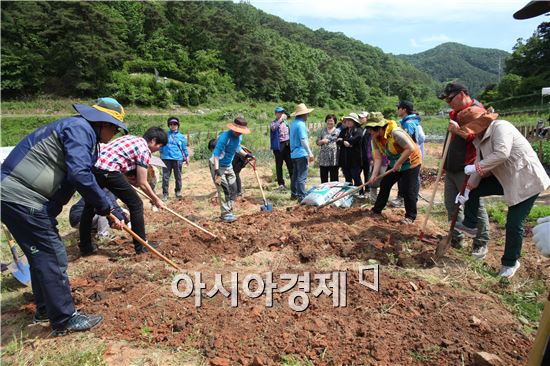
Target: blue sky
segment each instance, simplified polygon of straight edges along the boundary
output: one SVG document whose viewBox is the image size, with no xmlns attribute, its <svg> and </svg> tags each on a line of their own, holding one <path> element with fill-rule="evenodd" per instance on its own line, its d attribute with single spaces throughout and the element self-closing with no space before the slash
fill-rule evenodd
<svg viewBox="0 0 550 366">
<path fill-rule="evenodd" d="M 395 0 L 378 1 L 364 0 L 249 0 L 250 4 L 268 13 L 276 15 L 287 21 L 301 23 L 312 29 L 324 28 L 329 31 L 342 32 L 348 36 L 370 45 L 380 47 L 385 53 L 402 54 L 411 54 L 421 52 L 446 42 L 458 42 L 472 47 L 495 48 L 511 52 L 518 38 L 529 38 L 541 22 L 550 20 L 550 16 L 540 16 L 526 20 L 515 20 L 512 14 L 529 2 L 525 0 L 480 0 L 476 1 L 420 0 L 403 1 Z"/>
</svg>

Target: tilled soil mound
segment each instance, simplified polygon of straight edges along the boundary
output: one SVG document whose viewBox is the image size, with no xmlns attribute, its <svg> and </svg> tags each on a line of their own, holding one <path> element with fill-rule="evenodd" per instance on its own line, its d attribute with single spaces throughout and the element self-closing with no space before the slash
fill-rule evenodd
<svg viewBox="0 0 550 366">
<path fill-rule="evenodd" d="M 245 216 L 230 225 L 212 221 L 198 223 L 220 237 L 214 239 L 179 222 L 167 220 L 167 213 L 159 212 L 147 216 L 161 227 L 148 235 L 151 239 L 162 241 L 160 251 L 186 269 L 192 278 L 195 271 L 200 271 L 206 284 L 201 297 L 201 307 L 195 307 L 195 293 L 187 298 L 178 298 L 170 291 L 174 272 L 151 255 L 133 256 L 129 240 L 122 239 L 101 248 L 99 257 L 108 262 L 116 262 L 123 258 L 129 259 L 119 266 L 98 266 L 94 270 L 70 279 L 77 307 L 105 315 L 105 320 L 95 333 L 109 339 L 124 339 L 185 349 L 196 347 L 214 365 L 267 365 L 279 363 L 284 355 L 298 355 L 312 361 L 314 365 L 367 364 L 393 365 L 416 364 L 448 365 L 473 364 L 475 353 L 483 351 L 498 355 L 505 364 L 524 364 L 532 341 L 522 333 L 517 320 L 489 295 L 473 294 L 441 284 L 431 284 L 423 280 L 412 281 L 384 272 L 384 266 L 380 266 L 380 289 L 376 292 L 359 283 L 357 272 L 349 268 L 347 272 L 347 307 L 334 307 L 332 298 L 322 293 L 318 298 L 309 293 L 309 307 L 303 312 L 292 310 L 288 304 L 290 292 L 273 294 L 273 307 L 265 307 L 266 295 L 251 299 L 243 294 L 241 280 L 246 274 L 273 271 L 274 283 L 284 284 L 279 278 L 282 273 L 330 273 L 337 270 L 329 264 L 319 265 L 325 257 L 338 258 L 363 263 L 389 263 L 414 268 L 429 266 L 434 246 L 418 241 L 418 227 L 400 225 L 398 216 L 374 217 L 359 209 L 349 209 L 298 207 Z M 211 298 L 204 295 L 213 287 L 215 273 L 221 274 L 228 290 L 231 272 L 239 272 L 239 307 L 231 307 L 231 300 L 219 293 Z M 261 266 L 246 265 L 248 259 L 259 255 L 284 257 L 284 261 L 269 260 Z M 186 202 L 182 200 L 175 209 L 185 213 Z M 312 281 L 311 290 L 318 285 Z"/>
</svg>

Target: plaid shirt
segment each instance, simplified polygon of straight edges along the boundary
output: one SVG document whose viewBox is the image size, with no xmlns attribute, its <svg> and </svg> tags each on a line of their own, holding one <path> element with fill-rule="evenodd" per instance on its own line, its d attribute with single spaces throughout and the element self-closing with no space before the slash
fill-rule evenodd
<svg viewBox="0 0 550 366">
<path fill-rule="evenodd" d="M 144 138 L 130 135 L 126 135 L 118 138 L 109 143 L 102 148 L 95 166 L 98 169 L 108 171 L 116 171 L 125 174 L 126 172 L 136 170 L 137 166 L 148 167 L 150 161 L 151 155 L 147 142 Z"/>
</svg>

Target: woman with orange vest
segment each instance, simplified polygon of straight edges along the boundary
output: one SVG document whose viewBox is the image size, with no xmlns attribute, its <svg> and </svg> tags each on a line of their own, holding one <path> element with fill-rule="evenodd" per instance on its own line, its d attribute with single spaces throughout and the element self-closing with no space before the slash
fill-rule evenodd
<svg viewBox="0 0 550 366">
<path fill-rule="evenodd" d="M 388 169 L 389 173 L 381 181 L 379 194 L 372 210 L 373 213 L 380 214 L 386 205 L 392 188 L 399 180 L 402 183 L 405 207 L 405 217 L 401 222 L 404 224 L 412 224 L 416 218 L 417 214 L 417 200 L 419 188 L 418 177 L 422 161 L 418 146 L 408 134 L 398 126 L 397 122 L 390 120 L 386 120 L 380 112 L 373 112 L 369 117 L 368 121 L 365 126 L 372 137 L 374 162 L 373 173 L 368 182 L 369 185 L 374 184 L 378 178 L 383 156 L 387 157 L 389 161 Z"/>
</svg>

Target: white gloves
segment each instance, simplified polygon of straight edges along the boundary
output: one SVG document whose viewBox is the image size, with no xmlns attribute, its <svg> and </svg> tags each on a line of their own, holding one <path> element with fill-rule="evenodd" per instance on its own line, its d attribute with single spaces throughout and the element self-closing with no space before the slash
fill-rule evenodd
<svg viewBox="0 0 550 366">
<path fill-rule="evenodd" d="M 474 164 L 470 165 L 466 165 L 464 168 L 464 173 L 467 175 L 471 175 L 476 172 L 476 168 Z"/>
<path fill-rule="evenodd" d="M 537 247 L 542 254 L 547 257 L 550 257 L 550 216 L 538 219 L 538 225 L 535 226 L 533 230 L 533 238 Z"/>
<path fill-rule="evenodd" d="M 460 194 L 460 193 L 456 196 L 455 201 L 456 204 L 464 205 L 467 200 L 468 202 L 469 197 L 470 189 L 466 188 L 463 194 Z"/>
</svg>

